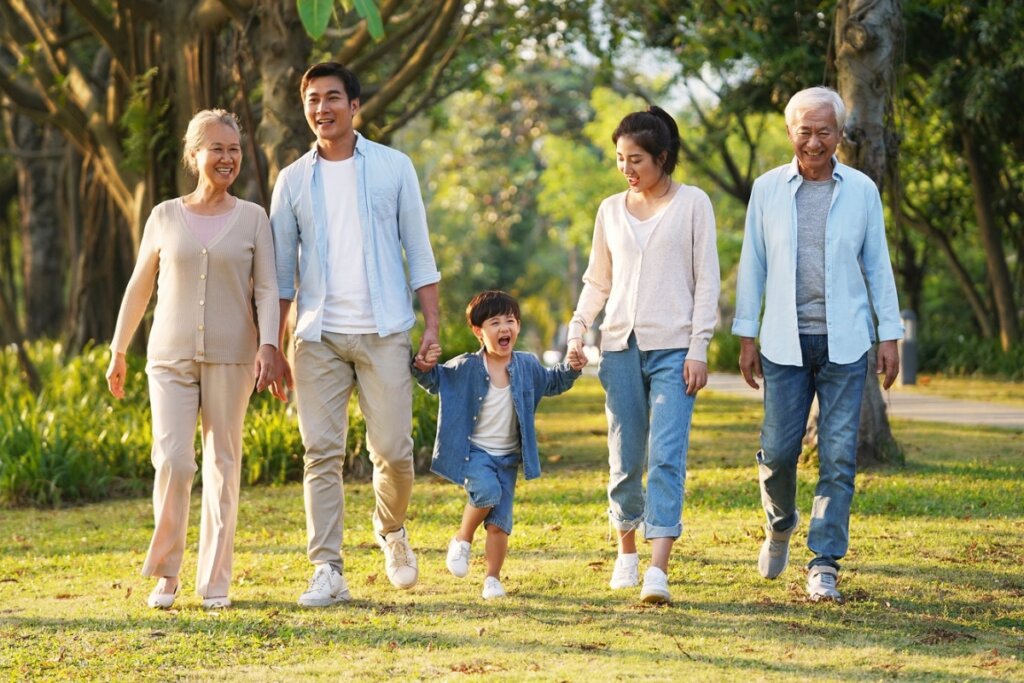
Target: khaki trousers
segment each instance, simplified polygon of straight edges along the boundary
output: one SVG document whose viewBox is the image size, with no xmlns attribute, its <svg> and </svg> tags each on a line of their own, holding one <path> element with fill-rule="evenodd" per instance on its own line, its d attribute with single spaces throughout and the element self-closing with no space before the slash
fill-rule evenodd
<svg viewBox="0 0 1024 683">
<path fill-rule="evenodd" d="M 197 417 L 201 419 L 203 447 L 203 473 L 202 508 L 196 578 L 196 594 L 205 597 L 227 596 L 232 574 L 233 544 L 237 518 L 242 452 L 243 419 L 254 384 L 253 367 L 247 364 L 210 364 L 184 360 L 150 361 L 147 365 L 152 416 L 153 447 L 152 458 L 155 473 L 153 497 L 155 529 L 142 571 L 143 576 L 178 576 L 186 541 L 192 483 L 197 468 L 194 444 Z"/>
<path fill-rule="evenodd" d="M 373 469 L 373 485 L 376 502 L 372 525 L 378 533 L 388 533 L 404 526 L 414 478 L 412 427 L 412 379 L 410 367 L 412 352 L 409 334 L 405 332 L 382 337 L 376 334 L 337 334 L 323 331 L 320 343 L 297 340 L 295 354 L 295 384 L 300 430 L 304 446 L 304 494 L 307 529 L 307 554 L 312 563 L 342 566 L 341 548 L 343 539 L 344 499 L 342 476 L 348 425 L 348 402 L 354 388 L 358 387 L 358 401 L 366 423 L 367 445 Z"/>
</svg>

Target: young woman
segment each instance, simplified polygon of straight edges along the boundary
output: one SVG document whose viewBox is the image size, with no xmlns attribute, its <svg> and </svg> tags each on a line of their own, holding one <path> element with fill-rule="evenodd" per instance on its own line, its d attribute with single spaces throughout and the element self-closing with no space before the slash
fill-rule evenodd
<svg viewBox="0 0 1024 683">
<path fill-rule="evenodd" d="M 155 530 L 141 574 L 160 578 L 147 601 L 151 608 L 170 608 L 180 589 L 179 573 L 186 539 L 191 486 L 196 469 L 194 442 L 197 418 L 201 419 L 203 446 L 203 498 L 195 590 L 207 608 L 228 608 L 241 467 L 243 419 L 254 384 L 259 391 L 277 380 L 276 350 L 279 310 L 272 237 L 266 212 L 258 205 L 233 197 L 228 191 L 238 175 L 242 158 L 238 123 L 232 113 L 217 109 L 198 112 L 190 122 L 184 140 L 183 163 L 198 179 L 197 188 L 188 195 L 163 202 L 153 209 L 145 228 L 135 269 L 125 292 L 111 346 L 112 358 L 107 373 L 108 388 L 117 399 L 123 398 L 126 373 L 125 351 L 145 312 L 155 285 L 158 295 L 147 352 L 147 369 L 152 414 Z"/>
<path fill-rule="evenodd" d="M 642 525 L 645 538 L 652 543 L 651 563 L 644 576 L 641 599 L 648 602 L 669 602 L 668 561 L 673 543 L 682 533 L 681 519 L 690 423 L 696 394 L 707 382 L 707 350 L 716 321 L 720 281 L 713 212 L 708 196 L 698 188 L 673 181 L 680 143 L 678 129 L 671 116 L 656 106 L 629 115 L 622 120 L 613 135 L 618 168 L 628 184 L 628 190 L 606 198 L 598 209 L 589 264 L 583 278 L 584 284 L 569 330 L 569 360 L 582 355 L 582 338 L 602 309 L 600 378 L 606 393 L 610 476 L 608 490 L 610 520 L 618 532 L 618 554 L 610 584 L 615 590 L 639 585 L 636 531 Z M 646 494 L 642 482 L 645 465 L 648 473 Z"/>
</svg>

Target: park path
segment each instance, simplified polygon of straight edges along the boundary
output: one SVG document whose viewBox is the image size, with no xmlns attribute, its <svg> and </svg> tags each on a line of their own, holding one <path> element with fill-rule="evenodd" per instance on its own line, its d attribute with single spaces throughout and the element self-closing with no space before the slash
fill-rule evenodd
<svg viewBox="0 0 1024 683">
<path fill-rule="evenodd" d="M 1014 406 L 990 402 L 970 401 L 938 396 L 924 395 L 904 389 L 898 385 L 883 393 L 890 416 L 900 419 L 918 420 L 957 424 L 993 426 L 1014 429 L 1024 429 L 1024 409 Z M 763 391 L 750 388 L 739 374 L 711 373 L 707 387 L 708 391 L 725 393 L 760 401 Z"/>
</svg>

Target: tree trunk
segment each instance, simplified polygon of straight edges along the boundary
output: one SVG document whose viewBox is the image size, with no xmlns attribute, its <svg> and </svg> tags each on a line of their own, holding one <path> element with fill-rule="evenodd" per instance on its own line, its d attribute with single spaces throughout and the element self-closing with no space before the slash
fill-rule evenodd
<svg viewBox="0 0 1024 683">
<path fill-rule="evenodd" d="M 22 249 L 22 270 L 25 334 L 28 339 L 59 336 L 63 328 L 65 311 L 66 229 L 59 213 L 57 201 L 63 142 L 61 136 L 49 126 L 41 126 L 24 115 L 7 111 L 4 117 L 7 138 L 13 151 L 18 183 L 20 233 Z"/>
<path fill-rule="evenodd" d="M 892 156 L 897 154 L 894 135 L 890 135 L 892 95 L 895 81 L 895 68 L 903 35 L 901 3 L 897 0 L 840 0 L 836 10 L 835 35 L 838 89 L 847 107 L 847 122 L 838 155 L 844 162 L 866 173 L 881 187 Z M 874 375 L 875 353 L 873 348 L 869 353 L 868 374 L 863 397 L 857 452 L 858 467 L 887 463 L 903 463 L 903 454 L 891 431 L 879 384 Z"/>
<path fill-rule="evenodd" d="M 960 133 L 969 172 L 974 199 L 974 206 L 998 317 L 1000 342 L 1003 350 L 1008 351 L 1020 341 L 1020 334 L 1013 285 L 1002 240 L 1002 234 L 993 210 L 993 198 L 992 183 L 995 164 L 986 163 L 985 155 L 968 123 Z"/>
</svg>

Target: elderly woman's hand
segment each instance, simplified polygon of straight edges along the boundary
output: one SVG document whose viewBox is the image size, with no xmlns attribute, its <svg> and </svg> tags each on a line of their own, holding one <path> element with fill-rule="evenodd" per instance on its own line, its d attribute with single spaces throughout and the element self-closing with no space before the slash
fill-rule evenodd
<svg viewBox="0 0 1024 683">
<path fill-rule="evenodd" d="M 106 377 L 110 393 L 117 399 L 123 399 L 125 394 L 124 389 L 124 385 L 126 374 L 126 362 L 124 353 L 112 352 L 112 357 L 106 373 Z"/>
<path fill-rule="evenodd" d="M 254 365 L 254 372 L 256 383 L 256 391 L 262 391 L 280 378 L 281 372 L 276 361 L 277 355 L 277 350 L 273 345 L 267 344 L 262 344 L 257 353 Z"/>
</svg>

